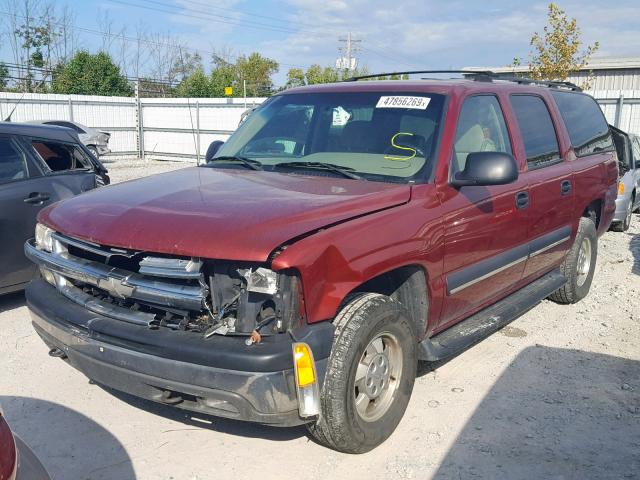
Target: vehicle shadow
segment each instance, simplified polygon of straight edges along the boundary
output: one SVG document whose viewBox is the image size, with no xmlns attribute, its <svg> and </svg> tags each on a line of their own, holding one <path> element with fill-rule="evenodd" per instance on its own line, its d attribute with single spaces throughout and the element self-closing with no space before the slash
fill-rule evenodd
<svg viewBox="0 0 640 480">
<path fill-rule="evenodd" d="M 640 234 L 627 234 L 632 236 L 629 247 L 634 259 L 632 268 L 632 272 L 640 276 Z"/>
<path fill-rule="evenodd" d="M 0 313 L 23 306 L 26 304 L 25 296 L 23 291 L 21 291 L 0 296 Z"/>
<path fill-rule="evenodd" d="M 465 478 L 518 479 L 542 478 L 575 479 L 593 478 L 607 479 L 632 477 L 640 471 L 640 362 L 618 357 L 582 351 L 535 346 L 527 348 L 519 354 L 499 378 L 477 408 L 439 466 L 435 479 Z"/>
<path fill-rule="evenodd" d="M 107 430 L 81 413 L 61 405 L 36 398 L 5 396 L 0 396 L 0 402 L 13 432 L 19 436 L 36 454 L 54 480 L 61 479 L 111 479 L 134 480 L 136 476 L 129 456 L 124 446 Z"/>
<path fill-rule="evenodd" d="M 284 428 L 213 416 L 202 413 L 188 411 L 172 406 L 165 405 L 118 391 L 104 385 L 96 384 L 115 397 L 135 407 L 156 415 L 178 422 L 190 427 L 206 429 L 234 436 L 263 439 L 273 441 L 287 441 L 306 436 L 307 432 L 304 426 Z"/>
</svg>

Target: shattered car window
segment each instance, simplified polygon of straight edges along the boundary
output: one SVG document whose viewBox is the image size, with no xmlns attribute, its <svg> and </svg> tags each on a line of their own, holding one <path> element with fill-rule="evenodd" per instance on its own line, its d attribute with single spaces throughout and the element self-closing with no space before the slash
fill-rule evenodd
<svg viewBox="0 0 640 480">
<path fill-rule="evenodd" d="M 91 163 L 84 152 L 77 146 L 60 142 L 40 140 L 33 140 L 32 145 L 34 150 L 52 172 L 82 169 L 86 169 L 91 167 Z"/>
</svg>

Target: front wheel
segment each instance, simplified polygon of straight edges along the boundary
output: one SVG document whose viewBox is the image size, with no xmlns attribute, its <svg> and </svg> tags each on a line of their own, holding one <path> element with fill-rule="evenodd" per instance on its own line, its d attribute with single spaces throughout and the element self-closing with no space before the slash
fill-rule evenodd
<svg viewBox="0 0 640 480">
<path fill-rule="evenodd" d="M 566 304 L 576 303 L 588 295 L 594 275 L 597 255 L 597 234 L 595 224 L 591 218 L 581 217 L 577 234 L 571 249 L 565 259 L 560 268 L 561 272 L 567 279 L 567 283 L 548 297 L 557 303 Z"/>
<path fill-rule="evenodd" d="M 346 453 L 364 453 L 383 443 L 393 432 L 404 414 L 414 385 L 417 365 L 417 344 L 415 327 L 403 306 L 387 296 L 368 293 L 356 298 L 344 307 L 335 320 L 336 331 L 321 396 L 321 415 L 316 423 L 308 426 L 310 433 L 322 444 Z"/>
</svg>

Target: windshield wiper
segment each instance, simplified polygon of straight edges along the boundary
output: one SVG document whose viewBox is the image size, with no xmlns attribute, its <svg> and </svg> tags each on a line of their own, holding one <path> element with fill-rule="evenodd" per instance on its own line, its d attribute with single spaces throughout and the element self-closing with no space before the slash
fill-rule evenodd
<svg viewBox="0 0 640 480">
<path fill-rule="evenodd" d="M 256 160 L 251 159 L 243 156 L 232 155 L 230 156 L 221 156 L 212 158 L 209 163 L 212 163 L 216 161 L 231 161 L 238 162 L 250 169 L 255 170 L 262 170 L 262 163 Z"/>
<path fill-rule="evenodd" d="M 354 173 L 355 169 L 348 167 L 341 166 L 330 163 L 301 161 L 293 161 L 291 162 L 283 162 L 274 165 L 274 168 L 282 167 L 293 168 L 322 169 L 331 171 L 339 174 L 347 178 L 359 180 L 362 180 L 362 177 Z"/>
</svg>

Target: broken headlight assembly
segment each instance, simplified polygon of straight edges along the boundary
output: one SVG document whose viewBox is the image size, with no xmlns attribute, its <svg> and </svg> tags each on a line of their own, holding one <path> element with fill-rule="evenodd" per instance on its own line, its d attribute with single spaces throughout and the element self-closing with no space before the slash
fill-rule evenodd
<svg viewBox="0 0 640 480">
<path fill-rule="evenodd" d="M 300 281 L 296 273 L 291 271 L 277 272 L 261 266 L 249 265 L 240 265 L 232 262 L 214 261 L 209 276 L 210 305 L 206 305 L 211 321 L 203 334 L 207 337 L 217 334 L 226 335 L 247 335 L 247 344 L 260 343 L 261 337 L 284 332 L 296 326 L 303 320 L 304 314 Z"/>
</svg>

